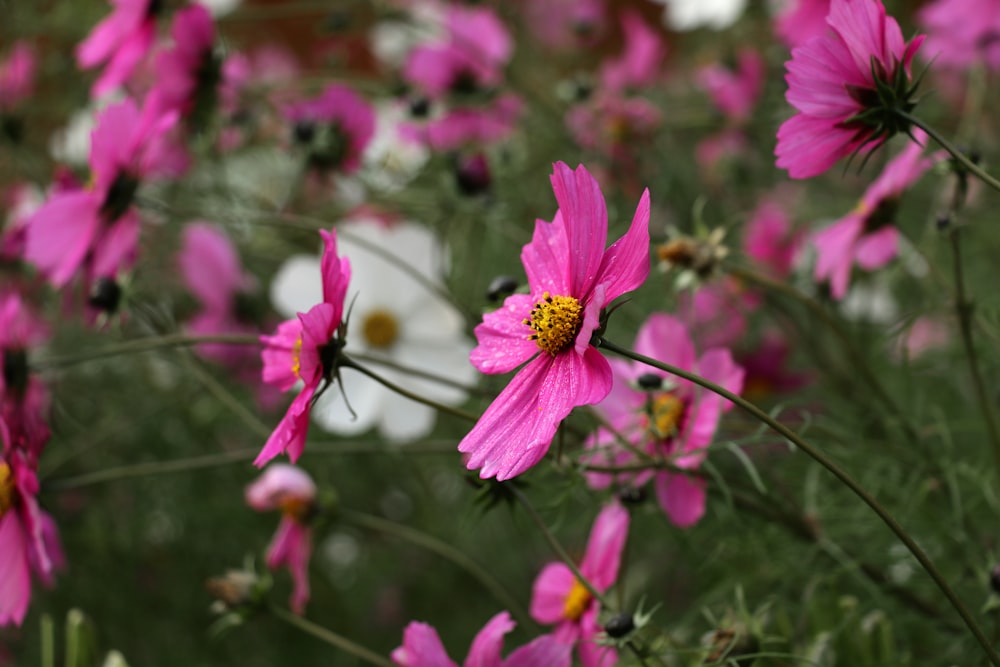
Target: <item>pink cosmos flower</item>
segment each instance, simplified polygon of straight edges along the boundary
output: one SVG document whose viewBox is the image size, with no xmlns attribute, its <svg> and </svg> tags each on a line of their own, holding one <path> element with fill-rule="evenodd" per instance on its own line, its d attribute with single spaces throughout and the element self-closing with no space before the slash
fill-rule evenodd
<svg viewBox="0 0 1000 667">
<path fill-rule="evenodd" d="M 530 293 L 509 296 L 500 309 L 486 315 L 475 331 L 479 344 L 469 356 L 473 365 L 486 374 L 505 373 L 525 364 L 458 445 L 459 451 L 469 454 L 466 467 L 479 470 L 481 478 L 509 479 L 531 468 L 545 455 L 559 423 L 577 406 L 600 402 L 611 389 L 611 368 L 590 341 L 600 326 L 601 311 L 614 299 L 642 285 L 649 273 L 649 190 L 644 191 L 627 234 L 606 249 L 607 208 L 598 184 L 582 164 L 574 171 L 562 162 L 555 164 L 551 180 L 559 209 L 551 223 L 537 220 L 532 241 L 523 248 L 521 256 L 528 278 Z"/>
<path fill-rule="evenodd" d="M 13 261 L 19 261 L 23 256 L 25 249 L 27 224 L 31 217 L 40 207 L 45 200 L 37 187 L 26 182 L 10 185 L 0 200 L 7 212 L 6 222 L 0 228 L 0 260 Z"/>
<path fill-rule="evenodd" d="M 786 45 L 793 48 L 803 44 L 827 31 L 826 18 L 830 10 L 830 0 L 786 0 L 782 9 L 774 19 L 776 33 Z"/>
<path fill-rule="evenodd" d="M 698 69 L 696 80 L 699 86 L 708 93 L 716 107 L 732 122 L 742 123 L 748 120 L 761 94 L 766 74 L 766 67 L 762 58 L 755 50 L 747 48 L 739 52 L 736 72 L 732 71 L 718 62 Z"/>
<path fill-rule="evenodd" d="M 92 277 L 115 276 L 122 267 L 129 266 L 134 260 L 139 236 L 139 217 L 132 204 L 138 186 L 146 178 L 179 173 L 186 164 L 165 133 L 176 124 L 177 114 L 157 115 L 148 103 L 141 111 L 130 98 L 105 108 L 98 117 L 96 127 L 92 134 L 89 160 L 93 187 L 58 191 L 32 218 L 28 225 L 25 258 L 36 265 L 54 286 L 63 287 L 82 267 Z"/>
<path fill-rule="evenodd" d="M 676 311 L 677 316 L 688 327 L 691 334 L 699 343 L 702 348 L 734 346 L 746 336 L 748 327 L 747 314 L 757 308 L 760 303 L 759 295 L 746 289 L 737 279 L 726 276 L 698 286 L 695 290 L 681 292 L 678 296 Z"/>
<path fill-rule="evenodd" d="M 787 169 L 791 178 L 808 178 L 825 172 L 839 159 L 862 150 L 872 151 L 891 135 L 910 128 L 896 114 L 896 110 L 908 112 L 913 109 L 910 69 L 912 59 L 923 40 L 923 35 L 905 43 L 898 23 L 887 15 L 880 0 L 832 0 L 827 23 L 831 30 L 792 50 L 792 60 L 786 63 L 788 88 L 786 99 L 799 112 L 781 125 L 777 135 L 777 167 Z"/>
<path fill-rule="evenodd" d="M 35 465 L 50 435 L 46 417 L 49 404 L 48 390 L 39 378 L 29 373 L 28 360 L 28 351 L 46 342 L 49 337 L 49 327 L 29 310 L 19 294 L 13 291 L 0 291 L 0 422 L 3 426 L 10 446 L 21 450 L 31 465 Z"/>
<path fill-rule="evenodd" d="M 745 253 L 770 276 L 783 280 L 790 276 L 795 261 L 804 241 L 804 234 L 793 229 L 787 213 L 778 203 L 772 200 L 762 200 L 752 214 L 744 230 L 743 245 Z"/>
<path fill-rule="evenodd" d="M 335 84 L 327 87 L 319 97 L 289 105 L 284 111 L 284 116 L 295 124 L 295 139 L 308 147 L 309 165 L 321 171 L 335 170 L 344 173 L 352 173 L 361 166 L 362 153 L 375 134 L 375 114 L 373 106 L 348 87 Z"/>
<path fill-rule="evenodd" d="M 178 11 L 174 18 L 170 33 L 174 43 L 172 48 L 160 52 L 156 60 L 156 84 L 149 94 L 160 113 L 175 111 L 185 116 L 194 109 L 199 88 L 207 86 L 213 88 L 219 75 L 218 65 L 214 61 L 212 51 L 215 39 L 215 27 L 210 12 L 203 5 L 193 4 Z"/>
<path fill-rule="evenodd" d="M 706 448 L 711 444 L 722 413 L 732 407 L 728 401 L 689 382 L 636 362 L 613 360 L 614 387 L 606 400 L 595 407 L 612 428 L 631 443 L 656 457 L 666 457 L 677 469 L 696 471 L 706 456 Z M 695 348 L 682 321 L 666 314 L 654 313 L 639 330 L 634 348 L 637 352 L 695 373 L 735 393 L 739 393 L 743 388 L 744 370 L 734 362 L 728 348 L 711 348 L 696 358 Z M 704 515 L 706 495 L 704 479 L 668 469 L 631 474 L 589 473 L 588 480 L 594 488 L 605 488 L 614 481 L 641 486 L 653 477 L 660 506 L 675 525 L 685 528 L 694 525 Z M 635 461 L 635 453 L 621 447 L 612 433 L 604 428 L 586 442 L 591 451 L 588 462 L 621 466 Z"/>
<path fill-rule="evenodd" d="M 64 559 L 54 520 L 39 508 L 36 498 L 39 486 L 35 472 L 25 460 L 24 453 L 11 447 L 7 438 L 5 424 L 0 420 L 0 436 L 3 440 L 3 449 L 0 455 L 0 626 L 13 624 L 20 625 L 26 613 L 30 599 L 32 573 L 46 585 L 52 584 L 55 571 L 63 566 Z"/>
<path fill-rule="evenodd" d="M 160 4 L 159 0 L 109 0 L 115 8 L 111 15 L 104 19 L 76 49 L 77 62 L 83 69 L 91 69 L 106 62 L 105 70 L 91 89 L 91 97 L 98 98 L 126 82 L 151 49 L 154 41 L 156 29 L 156 16 Z"/>
<path fill-rule="evenodd" d="M 570 648 L 564 644 L 556 641 L 549 635 L 541 636 L 510 654 L 505 660 L 500 655 L 504 636 L 516 626 L 507 611 L 495 615 L 475 637 L 463 665 L 469 667 L 570 667 Z M 392 661 L 401 667 L 457 667 L 456 663 L 449 658 L 435 629 L 426 623 L 411 622 L 404 631 L 403 644 L 391 653 Z"/>
<path fill-rule="evenodd" d="M 994 71 L 1000 69 L 1000 0 L 937 0 L 924 5 L 917 14 L 917 21 L 927 29 L 926 57 L 936 65 L 961 69 L 965 69 L 981 62 Z"/>
<path fill-rule="evenodd" d="M 36 58 L 32 48 L 28 42 L 18 40 L 13 46 L 7 58 L 0 63 L 0 112 L 9 111 L 33 94 L 36 65 Z"/>
<path fill-rule="evenodd" d="M 272 569 L 286 566 L 293 579 L 293 591 L 288 604 L 296 614 L 303 614 L 310 595 L 308 570 L 312 549 L 312 530 L 309 523 L 316 511 L 316 487 L 310 476 L 303 470 L 293 465 L 277 463 L 268 467 L 245 491 L 245 498 L 248 505 L 258 511 L 282 510 L 281 522 L 267 550 L 267 566 Z"/>
<path fill-rule="evenodd" d="M 600 76 L 601 86 L 605 91 L 618 93 L 631 89 L 638 89 L 651 85 L 660 73 L 662 62 L 666 54 L 666 48 L 661 33 L 647 24 L 637 12 L 629 10 L 622 13 L 621 20 L 625 49 L 621 55 L 607 62 L 601 67 Z"/>
<path fill-rule="evenodd" d="M 546 565 L 538 575 L 533 585 L 530 615 L 540 623 L 557 625 L 552 636 L 558 641 L 576 647 L 583 667 L 611 667 L 617 663 L 617 652 L 611 647 L 598 645 L 594 640 L 602 628 L 598 625 L 599 603 L 563 562 L 553 562 Z M 630 519 L 627 510 L 617 503 L 612 503 L 601 510 L 591 530 L 583 560 L 579 566 L 580 574 L 600 593 L 605 593 L 616 581 L 624 548 L 627 538 Z"/>
<path fill-rule="evenodd" d="M 450 151 L 467 145 L 484 146 L 497 143 L 506 139 L 513 133 L 524 106 L 521 98 L 513 94 L 503 94 L 488 104 L 474 107 L 461 107 L 448 110 L 438 117 L 430 119 L 424 123 L 408 122 L 400 124 L 399 133 L 404 139 L 415 141 L 437 151 Z"/>
<path fill-rule="evenodd" d="M 523 24 L 544 48 L 570 51 L 594 46 L 599 40 L 608 24 L 604 0 L 525 0 L 520 8 L 524 16 Z"/>
<path fill-rule="evenodd" d="M 809 373 L 796 372 L 789 367 L 790 345 L 786 337 L 779 330 L 767 329 L 753 347 L 740 353 L 738 359 L 745 372 L 742 394 L 747 399 L 755 402 L 769 397 L 775 394 L 783 394 L 797 390 L 809 384 L 813 380 Z"/>
<path fill-rule="evenodd" d="M 899 232 L 894 223 L 895 212 L 903 192 L 914 183 L 944 155 L 940 152 L 923 158 L 923 144 L 927 137 L 921 130 L 914 130 L 913 136 L 917 143 L 910 143 L 904 151 L 890 161 L 880 175 L 865 192 L 857 207 L 845 217 L 816 233 L 812 241 L 818 253 L 813 276 L 819 282 L 829 282 L 832 297 L 839 300 L 846 296 L 852 265 L 856 264 L 865 270 L 872 271 L 886 265 L 896 256 Z"/>
<path fill-rule="evenodd" d="M 640 97 L 628 97 L 611 93 L 598 92 L 589 101 L 570 107 L 564 120 L 574 138 L 582 147 L 599 152 L 610 157 L 617 163 L 629 162 L 638 147 L 646 145 L 645 141 L 660 124 L 662 119 L 660 110 L 647 99 Z"/>
<path fill-rule="evenodd" d="M 329 356 L 340 343 L 335 337 L 341 323 L 347 286 L 350 278 L 350 265 L 346 258 L 338 258 L 335 232 L 320 230 L 325 248 L 321 263 L 323 301 L 296 318 L 280 324 L 274 336 L 262 336 L 260 341 L 267 346 L 261 352 L 263 363 L 263 381 L 286 392 L 302 380 L 304 386 L 253 463 L 261 467 L 280 453 L 287 452 L 292 462 L 296 462 L 304 449 L 309 423 L 309 414 L 313 399 L 322 381 L 329 382 L 332 371 Z"/>
</svg>

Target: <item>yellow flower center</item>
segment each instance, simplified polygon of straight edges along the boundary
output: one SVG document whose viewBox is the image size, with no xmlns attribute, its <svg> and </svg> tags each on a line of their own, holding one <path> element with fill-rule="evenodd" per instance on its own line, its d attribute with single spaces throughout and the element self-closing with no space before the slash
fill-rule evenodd
<svg viewBox="0 0 1000 667">
<path fill-rule="evenodd" d="M 362 333 L 366 341 L 371 347 L 380 348 L 387 348 L 394 344 L 399 335 L 399 326 L 396 317 L 388 311 L 378 309 L 367 314 L 362 325 Z"/>
<path fill-rule="evenodd" d="M 288 516 L 301 523 L 307 519 L 312 511 L 313 505 L 310 500 L 297 496 L 288 495 L 283 497 L 278 500 L 277 505 L 284 515 Z"/>
<path fill-rule="evenodd" d="M 294 375 L 302 379 L 300 374 L 301 368 L 301 357 L 303 342 L 301 334 L 294 343 L 292 351 L 292 365 L 291 369 Z"/>
<path fill-rule="evenodd" d="M 11 468 L 6 462 L 0 461 L 0 518 L 13 506 L 15 487 Z"/>
<path fill-rule="evenodd" d="M 530 317 L 522 321 L 534 331 L 528 338 L 535 341 L 539 348 L 554 356 L 573 345 L 582 324 L 583 307 L 576 298 L 569 296 L 552 296 L 546 291 L 541 299 L 530 312 Z"/>
<path fill-rule="evenodd" d="M 579 620 L 592 598 L 590 591 L 578 580 L 574 580 L 573 585 L 565 600 L 563 611 L 563 617 L 568 620 L 573 621 Z"/>
<path fill-rule="evenodd" d="M 668 392 L 659 395 L 653 399 L 650 408 L 650 431 L 655 438 L 662 440 L 676 435 L 679 423 L 684 411 L 684 403 L 673 394 Z"/>
</svg>

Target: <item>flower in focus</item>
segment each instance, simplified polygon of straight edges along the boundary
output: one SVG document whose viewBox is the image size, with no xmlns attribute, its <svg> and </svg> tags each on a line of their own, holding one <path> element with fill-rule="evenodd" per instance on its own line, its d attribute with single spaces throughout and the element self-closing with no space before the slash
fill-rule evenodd
<svg viewBox="0 0 1000 667">
<path fill-rule="evenodd" d="M 272 569 L 286 566 L 293 579 L 293 591 L 288 604 L 296 614 L 303 614 L 310 595 L 308 571 L 312 548 L 312 530 L 309 524 L 316 511 L 316 487 L 310 476 L 303 470 L 293 465 L 277 463 L 269 466 L 245 491 L 245 498 L 248 505 L 258 511 L 280 510 L 282 514 L 281 522 L 267 550 L 267 566 Z"/>
<path fill-rule="evenodd" d="M 279 325 L 274 335 L 260 337 L 266 347 L 261 352 L 263 364 L 263 381 L 287 392 L 301 381 L 305 384 L 253 463 L 261 467 L 280 453 L 287 453 L 294 463 L 304 450 L 309 423 L 309 415 L 316 393 L 322 382 L 330 382 L 335 371 L 334 361 L 343 343 L 337 335 L 341 324 L 347 287 L 351 274 L 350 263 L 337 255 L 337 241 L 335 232 L 320 230 L 325 247 L 320 268 L 321 284 L 321 301 Z"/>
<path fill-rule="evenodd" d="M 476 371 L 467 361 L 472 344 L 465 335 L 462 315 L 435 291 L 440 283 L 439 261 L 443 260 L 444 249 L 431 231 L 412 222 L 382 223 L 374 220 L 359 220 L 343 224 L 339 242 L 342 254 L 350 260 L 358 296 L 353 297 L 346 354 L 364 356 L 374 364 L 379 375 L 397 385 L 441 404 L 456 405 L 467 399 L 465 390 L 406 373 L 391 366 L 439 375 L 459 383 L 472 383 Z M 324 430 L 350 436 L 377 427 L 380 435 L 394 441 L 411 441 L 431 433 L 437 414 L 435 409 L 404 397 L 368 377 L 346 367 L 340 376 L 343 397 L 329 391 L 317 400 L 312 412 L 313 420 Z M 299 308 L 316 294 L 315 257 L 300 256 L 289 259 L 272 281 L 271 293 L 274 306 L 282 314 Z M 378 360 L 386 361 L 387 366 L 378 366 Z"/>
<path fill-rule="evenodd" d="M 160 0 L 110 0 L 116 9 L 95 27 L 84 41 L 77 46 L 76 53 L 77 62 L 83 69 L 91 69 L 106 62 L 104 71 L 92 87 L 91 94 L 93 98 L 101 97 L 126 82 L 145 57 L 153 45 L 156 29 L 156 15 L 161 5 Z"/>
<path fill-rule="evenodd" d="M 820 282 L 829 281 L 832 297 L 839 300 L 846 296 L 852 265 L 856 264 L 867 271 L 875 270 L 889 263 L 897 254 L 899 232 L 895 224 L 895 215 L 903 192 L 914 183 L 944 155 L 940 152 L 926 157 L 922 156 L 927 135 L 916 129 L 913 136 L 916 143 L 911 142 L 906 149 L 887 164 L 884 170 L 866 191 L 856 208 L 845 217 L 815 234 L 812 241 L 817 251 L 814 278 Z"/>
<path fill-rule="evenodd" d="M 925 52 L 927 59 L 942 67 L 966 69 L 983 62 L 990 70 L 1000 70 L 1000 2 L 996 0 L 937 0 L 924 5 L 917 14 L 917 20 L 927 31 Z"/>
<path fill-rule="evenodd" d="M 811 39 L 824 33 L 827 29 L 826 18 L 830 11 L 830 0 L 786 0 L 780 11 L 774 18 L 774 28 L 777 35 L 785 44 L 792 48 L 796 47 L 807 42 Z"/>
<path fill-rule="evenodd" d="M 468 667 L 570 667 L 570 651 L 568 647 L 556 641 L 549 635 L 540 636 L 528 644 L 515 650 L 505 659 L 501 659 L 503 637 L 516 626 L 508 612 L 501 612 L 492 618 L 474 638 L 467 657 L 463 664 Z M 449 658 L 435 629 L 426 623 L 411 622 L 404 631 L 403 645 L 394 650 L 391 655 L 393 662 L 401 667 L 457 667 L 456 663 Z"/>
<path fill-rule="evenodd" d="M 556 641 L 576 647 L 583 667 L 611 667 L 617 663 L 617 653 L 613 647 L 597 645 L 595 638 L 602 629 L 597 620 L 601 606 L 585 585 L 578 580 L 571 569 L 563 562 L 552 562 L 545 566 L 534 581 L 530 609 L 531 616 L 540 623 L 557 625 L 553 634 Z M 616 502 L 603 508 L 593 524 L 583 559 L 579 566 L 580 573 L 599 593 L 604 594 L 616 581 L 630 523 L 628 511 Z"/>
<path fill-rule="evenodd" d="M 590 341 L 601 325 L 602 310 L 616 298 L 642 285 L 649 273 L 649 192 L 644 190 L 628 232 L 605 250 L 607 234 L 607 208 L 598 184 L 582 164 L 574 171 L 562 162 L 555 164 L 551 181 L 559 207 L 551 223 L 537 220 L 532 241 L 523 247 L 521 255 L 531 293 L 508 296 L 501 308 L 487 315 L 474 331 L 479 343 L 469 357 L 478 370 L 490 374 L 505 373 L 525 364 L 459 444 L 459 451 L 468 454 L 467 468 L 480 470 L 481 478 L 508 479 L 526 471 L 543 459 L 559 424 L 577 406 L 598 403 L 612 390 L 611 367 Z"/>
<path fill-rule="evenodd" d="M 720 396 L 691 383 L 640 363 L 613 360 L 614 387 L 606 400 L 595 408 L 618 434 L 656 458 L 666 458 L 676 470 L 696 471 L 705 457 L 723 412 L 731 408 L 731 404 Z M 734 362 L 728 349 L 719 347 L 710 349 L 697 358 L 694 345 L 683 323 L 670 315 L 655 312 L 639 330 L 634 347 L 637 352 L 699 375 L 734 393 L 739 393 L 743 388 L 744 370 Z M 675 525 L 685 528 L 694 525 L 705 514 L 705 480 L 692 474 L 662 469 L 618 474 L 617 481 L 639 487 L 653 477 L 660 506 Z M 612 431 L 602 428 L 588 440 L 587 446 L 591 451 L 587 461 L 606 465 L 623 465 L 635 461 L 635 453 L 621 447 Z M 588 472 L 588 480 L 594 488 L 605 488 L 617 479 L 612 473 Z"/>
<path fill-rule="evenodd" d="M 912 99 L 916 86 L 910 80 L 910 64 L 924 37 L 920 35 L 905 43 L 898 23 L 887 14 L 880 0 L 832 0 L 827 23 L 831 30 L 792 50 L 792 59 L 786 63 L 788 88 L 786 99 L 798 112 L 778 128 L 777 167 L 787 169 L 791 178 L 808 178 L 825 172 L 839 159 L 858 152 L 874 150 L 890 136 L 908 129 L 909 125 L 897 112 L 909 113 L 916 106 Z"/>
</svg>

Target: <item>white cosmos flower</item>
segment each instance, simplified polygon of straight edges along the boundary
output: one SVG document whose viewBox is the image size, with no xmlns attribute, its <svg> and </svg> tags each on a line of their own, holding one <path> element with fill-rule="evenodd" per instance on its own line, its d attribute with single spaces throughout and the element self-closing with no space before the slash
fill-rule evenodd
<svg viewBox="0 0 1000 667">
<path fill-rule="evenodd" d="M 746 5 L 746 0 L 654 0 L 666 6 L 665 19 L 669 26 L 675 30 L 682 31 L 688 31 L 703 27 L 707 27 L 714 30 L 721 30 L 732 26 L 742 15 Z"/>
<path fill-rule="evenodd" d="M 350 315 L 346 354 L 368 355 L 467 384 L 473 382 L 477 374 L 468 359 L 473 343 L 465 334 L 460 312 L 399 266 L 403 263 L 435 285 L 444 261 L 444 250 L 430 231 L 414 222 L 403 222 L 389 225 L 373 220 L 359 220 L 337 226 L 338 253 L 349 258 L 352 273 L 347 299 Z M 352 369 L 341 369 L 343 392 L 357 417 L 352 417 L 340 387 L 332 387 L 318 399 L 312 410 L 313 421 L 321 428 L 342 435 L 354 435 L 376 427 L 381 435 L 393 441 L 411 441 L 427 435 L 435 424 L 436 410 L 402 396 Z M 290 318 L 322 301 L 319 256 L 294 256 L 280 268 L 271 285 L 271 300 L 278 313 Z M 395 384 L 438 403 L 457 405 L 464 401 L 467 393 L 455 387 L 368 362 L 363 363 Z"/>
</svg>

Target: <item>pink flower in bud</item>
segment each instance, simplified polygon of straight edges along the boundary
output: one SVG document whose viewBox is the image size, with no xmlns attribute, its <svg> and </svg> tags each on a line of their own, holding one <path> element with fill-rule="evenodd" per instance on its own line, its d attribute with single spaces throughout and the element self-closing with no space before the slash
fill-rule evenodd
<svg viewBox="0 0 1000 667">
<path fill-rule="evenodd" d="M 309 524 L 316 511 L 316 487 L 310 476 L 300 468 L 287 464 L 276 463 L 270 466 L 251 484 L 246 488 L 245 498 L 248 505 L 258 511 L 280 510 L 282 514 L 281 522 L 267 550 L 267 566 L 272 569 L 287 566 L 293 580 L 293 591 L 288 604 L 296 614 L 303 614 L 310 595 L 308 571 L 312 548 L 312 531 Z"/>
<path fill-rule="evenodd" d="M 13 46 L 7 58 L 0 62 L 0 112 L 10 111 L 33 94 L 36 66 L 36 58 L 30 45 L 24 41 L 17 41 Z"/>
<path fill-rule="evenodd" d="M 549 635 L 540 636 L 528 644 L 515 650 L 505 659 L 501 658 L 503 639 L 516 625 L 506 610 L 491 618 L 474 639 L 463 667 L 570 667 L 570 648 L 556 641 Z M 435 629 L 426 623 L 411 622 L 404 631 L 403 645 L 394 650 L 391 655 L 393 662 L 401 667 L 457 667 L 456 663 L 449 658 Z"/>
<path fill-rule="evenodd" d="M 77 62 L 83 69 L 91 69 L 106 62 L 106 67 L 92 88 L 91 96 L 95 98 L 102 96 L 125 83 L 150 51 L 154 41 L 156 29 L 156 16 L 162 0 L 110 0 L 115 7 L 111 15 L 98 24 L 89 35 L 76 49 Z"/>
<path fill-rule="evenodd" d="M 533 584 L 530 614 L 538 622 L 556 626 L 553 636 L 556 641 L 577 648 L 582 667 L 612 667 L 617 664 L 617 652 L 613 647 L 599 645 L 596 640 L 601 628 L 597 620 L 601 606 L 586 586 L 578 580 L 571 569 L 563 562 L 553 562 L 544 566 Z M 616 582 L 630 523 L 628 511 L 616 502 L 603 508 L 593 524 L 583 559 L 579 566 L 580 573 L 599 593 L 604 594 Z"/>
</svg>

